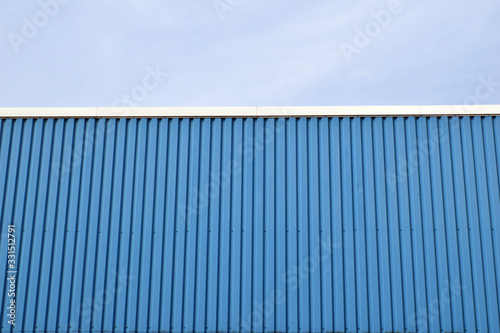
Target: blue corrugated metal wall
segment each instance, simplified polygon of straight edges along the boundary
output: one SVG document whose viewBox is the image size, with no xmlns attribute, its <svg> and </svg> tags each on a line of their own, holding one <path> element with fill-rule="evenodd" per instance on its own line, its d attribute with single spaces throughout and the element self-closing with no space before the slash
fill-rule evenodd
<svg viewBox="0 0 500 333">
<path fill-rule="evenodd" d="M 0 120 L 0 216 L 1 220 L 0 279 L 2 331 L 218 332 L 222 331 L 283 332 L 405 332 L 500 332 L 498 286 L 500 282 L 499 221 L 500 117 L 388 118 L 212 119 L 100 119 Z M 15 224 L 17 260 L 16 328 L 7 324 L 7 225 Z"/>
</svg>

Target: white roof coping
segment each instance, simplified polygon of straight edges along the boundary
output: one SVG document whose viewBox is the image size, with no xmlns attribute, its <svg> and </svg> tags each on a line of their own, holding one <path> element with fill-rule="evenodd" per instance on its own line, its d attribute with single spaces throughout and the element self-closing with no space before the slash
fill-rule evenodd
<svg viewBox="0 0 500 333">
<path fill-rule="evenodd" d="M 477 116 L 500 115 L 500 105 L 435 105 L 415 106 L 292 106 L 274 107 L 270 106 L 254 107 L 129 107 L 46 107 L 42 108 L 28 107 L 0 108 L 0 118 L 171 118 L 254 117 L 368 117 L 379 116 L 383 117 L 392 116 Z"/>
</svg>

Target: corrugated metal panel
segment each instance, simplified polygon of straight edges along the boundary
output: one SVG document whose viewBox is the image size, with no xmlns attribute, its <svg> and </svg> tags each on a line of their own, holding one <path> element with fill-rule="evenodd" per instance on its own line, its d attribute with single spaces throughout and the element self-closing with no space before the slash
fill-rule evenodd
<svg viewBox="0 0 500 333">
<path fill-rule="evenodd" d="M 0 277 L 2 331 L 218 332 L 222 331 L 345 332 L 427 332 L 499 332 L 500 206 L 499 182 L 500 158 L 500 117 L 427 118 L 388 118 L 208 119 L 100 119 L 0 120 L 0 216 L 1 220 Z M 13 329 L 8 322 L 7 226 L 14 223 L 17 249 L 16 325 Z"/>
</svg>

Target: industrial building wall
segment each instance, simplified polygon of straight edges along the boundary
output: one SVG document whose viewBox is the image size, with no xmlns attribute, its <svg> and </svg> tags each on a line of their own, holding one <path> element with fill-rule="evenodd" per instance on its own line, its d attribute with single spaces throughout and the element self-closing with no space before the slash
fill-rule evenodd
<svg viewBox="0 0 500 333">
<path fill-rule="evenodd" d="M 2 332 L 338 332 L 500 332 L 499 311 L 500 257 L 500 117 L 450 117 L 342 118 L 68 119 L 0 119 L 0 291 Z M 15 326 L 9 325 L 11 281 L 7 279 L 15 274 Z M 15 263 L 11 268 L 8 253 L 9 235 L 15 235 Z"/>
</svg>

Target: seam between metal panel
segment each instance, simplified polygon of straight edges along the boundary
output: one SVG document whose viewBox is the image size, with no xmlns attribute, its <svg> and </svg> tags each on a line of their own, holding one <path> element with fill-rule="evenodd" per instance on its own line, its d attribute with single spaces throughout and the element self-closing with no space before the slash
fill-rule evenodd
<svg viewBox="0 0 500 333">
<path fill-rule="evenodd" d="M 486 155 L 488 154 L 487 149 L 484 149 L 485 142 L 484 133 L 485 135 L 484 127 L 484 123 L 483 125 L 485 119 L 482 118 L 479 120 L 480 124 L 481 134 L 484 152 L 483 156 L 483 160 L 485 168 L 485 176 L 486 196 L 488 197 L 486 201 L 488 208 L 487 212 L 489 221 L 488 226 L 488 231 L 490 235 L 492 246 L 493 267 L 495 278 L 493 279 L 495 284 L 495 293 L 496 295 L 497 309 L 499 305 L 498 303 L 499 297 L 498 298 L 499 291 L 498 293 L 497 273 L 496 261 L 495 250 L 495 243 L 493 235 L 494 234 L 490 231 L 493 230 L 492 225 L 492 216 L 491 212 L 489 183 L 488 170 L 488 164 L 486 160 L 487 159 Z"/>
<path fill-rule="evenodd" d="M 49 195 L 50 181 L 52 174 L 50 171 L 50 162 L 53 157 L 54 144 L 53 143 L 55 133 L 54 129 L 55 125 L 53 125 L 53 130 L 51 134 L 49 158 L 49 164 L 47 172 L 49 173 L 48 178 L 47 188 L 45 190 L 46 205 L 44 211 L 44 219 L 42 227 L 42 233 L 43 231 L 42 238 L 40 248 L 41 253 L 43 253 L 46 234 L 47 212 L 47 207 L 49 203 L 47 199 Z M 36 290 L 36 294 L 35 309 L 39 308 L 38 307 L 40 287 L 39 284 L 39 279 L 36 282 L 37 287 Z M 37 318 L 38 312 L 36 312 L 34 316 L 34 324 L 37 325 Z M 17 173 L 16 174 L 16 191 L 17 189 Z M 40 258 L 41 263 L 43 259 L 44 258 Z M 19 152 L 19 157 L 21 154 Z M 40 266 L 40 271 L 42 268 Z M 18 164 L 19 166 L 19 159 Z M 21 134 L 22 136 L 22 131 Z M 15 198 L 15 193 L 14 196 Z"/>
</svg>

